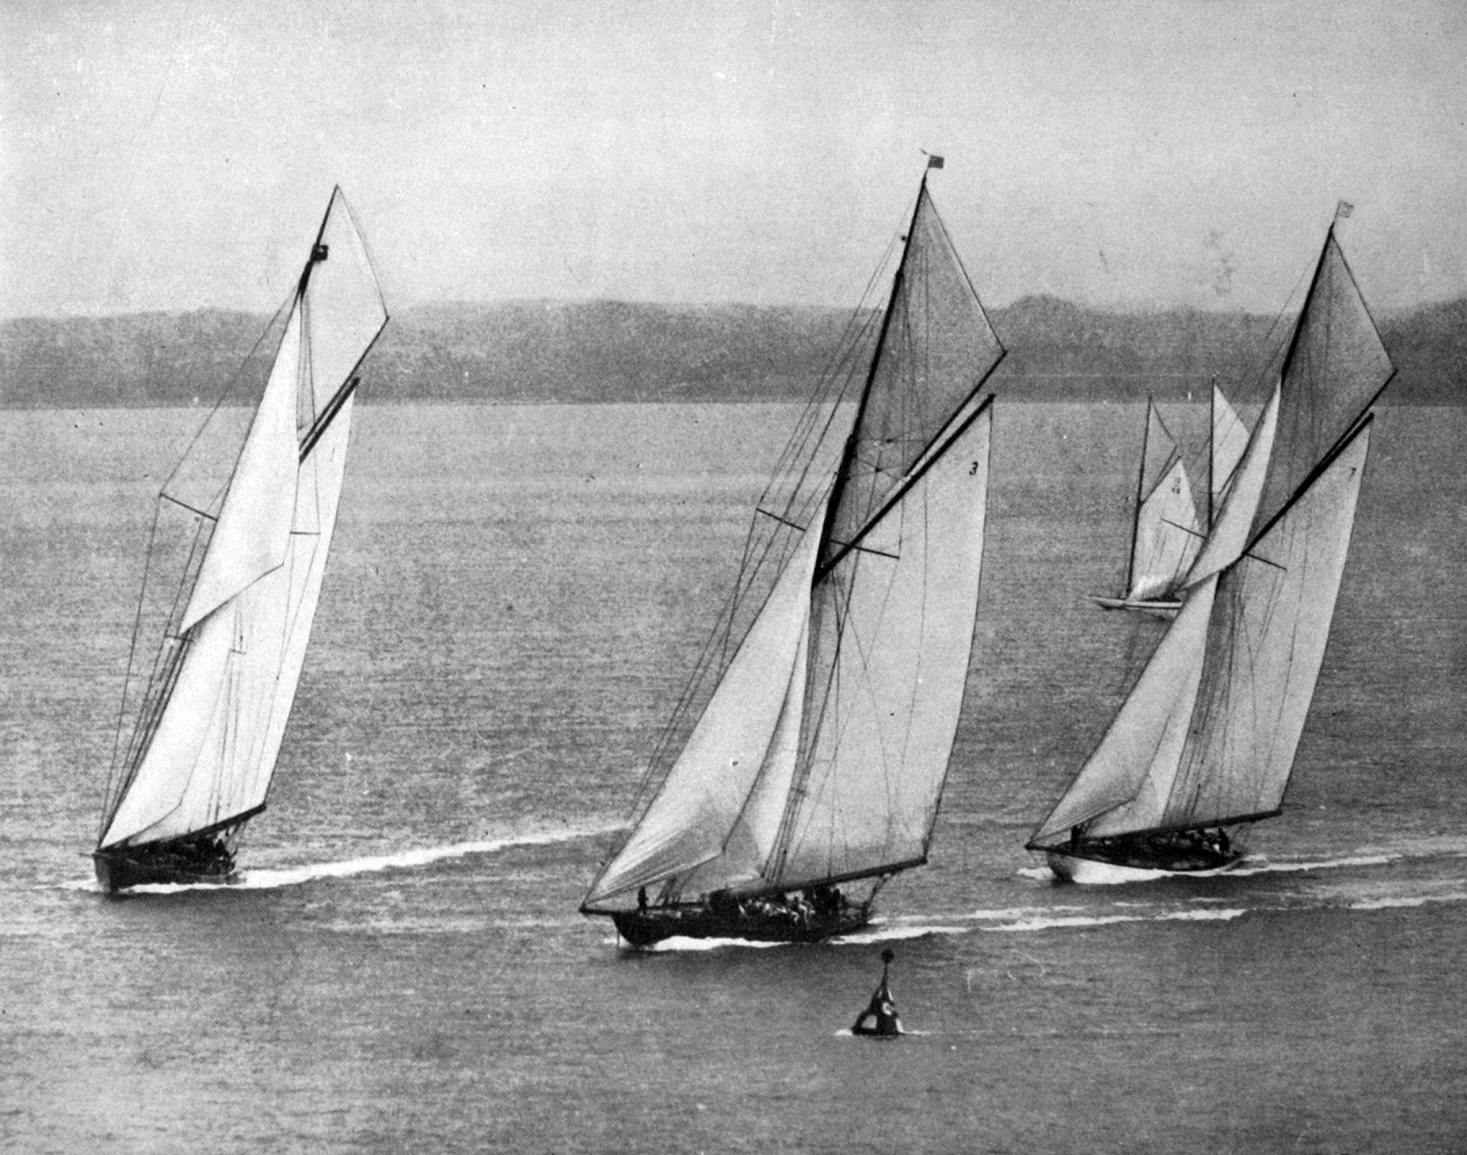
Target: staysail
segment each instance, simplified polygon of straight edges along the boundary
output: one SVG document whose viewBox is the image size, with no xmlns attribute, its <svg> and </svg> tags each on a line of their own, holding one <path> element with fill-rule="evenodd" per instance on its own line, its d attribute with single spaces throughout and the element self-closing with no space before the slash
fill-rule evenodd
<svg viewBox="0 0 1467 1155">
<path fill-rule="evenodd" d="M 1216 826 L 1269 816 L 1279 811 L 1320 669 L 1350 540 L 1369 441 L 1370 407 L 1394 372 L 1330 228 L 1282 375 L 1234 469 L 1212 533 L 1186 580 L 1183 605 L 1091 757 L 1027 844 L 1030 849 L 1056 849 L 1077 830 L 1089 839 Z"/>
<path fill-rule="evenodd" d="M 963 700 L 977 606 L 991 436 L 991 398 L 977 395 L 1003 353 L 923 182 L 855 416 L 826 496 L 816 502 L 796 493 L 779 519 L 801 536 L 673 765 L 581 904 L 588 913 L 637 888 L 656 887 L 663 901 L 727 890 L 743 895 L 785 891 L 815 883 L 884 875 L 925 860 Z"/>
<path fill-rule="evenodd" d="M 1203 537 L 1197 523 L 1196 509 L 1190 483 L 1178 446 L 1153 403 L 1148 399 L 1147 421 L 1138 486 L 1138 496 L 1126 595 L 1128 599 L 1141 600 L 1171 595 L 1195 557 Z"/>
<path fill-rule="evenodd" d="M 339 188 L 335 191 L 288 310 L 284 330 L 260 400 L 227 485 L 215 503 L 202 503 L 171 480 L 160 495 L 160 506 L 186 515 L 192 559 L 177 594 L 129 740 L 119 748 L 115 780 L 104 814 L 99 849 L 164 842 L 240 821 L 263 807 L 303 662 L 320 591 L 342 485 L 357 369 L 388 320 L 367 250 Z"/>
</svg>

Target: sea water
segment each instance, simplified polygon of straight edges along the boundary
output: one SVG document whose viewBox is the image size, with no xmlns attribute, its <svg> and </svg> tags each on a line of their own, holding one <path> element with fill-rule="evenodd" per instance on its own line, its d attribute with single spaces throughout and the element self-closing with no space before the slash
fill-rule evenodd
<svg viewBox="0 0 1467 1155">
<path fill-rule="evenodd" d="M 1463 410 L 1387 408 L 1380 412 L 1334 628 L 1283 815 L 1254 828 L 1246 864 L 1221 878 L 1100 888 L 1058 886 L 1022 844 L 1097 741 L 1163 625 L 1089 605 L 1122 581 L 1143 411 L 1139 407 L 998 402 L 984 576 L 968 696 L 929 866 L 898 877 L 880 895 L 881 922 L 854 938 L 807 947 L 688 943 L 632 953 L 575 908 L 623 820 L 650 748 L 732 578 L 750 509 L 796 414 L 793 406 L 373 407 L 360 408 L 334 553 L 268 811 L 247 827 L 240 884 L 99 895 L 90 866 L 155 491 L 197 424 L 196 411 L 6 412 L 0 426 L 0 735 L 0 1147 L 29 1152 L 715 1152 L 1453 1152 L 1467 1135 L 1467 486 Z M 911 1037 L 890 1043 L 848 1035 L 879 976 L 881 949 L 896 950 L 891 985 Z M 1207 420 L 1201 406 L 1168 421 L 1195 441 Z"/>
</svg>

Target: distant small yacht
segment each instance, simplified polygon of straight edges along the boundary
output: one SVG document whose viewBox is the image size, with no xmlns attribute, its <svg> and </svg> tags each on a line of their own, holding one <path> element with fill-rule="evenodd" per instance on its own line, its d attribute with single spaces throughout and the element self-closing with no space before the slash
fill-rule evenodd
<svg viewBox="0 0 1467 1155">
<path fill-rule="evenodd" d="M 1207 535 L 1198 520 L 1192 487 L 1179 448 L 1150 397 L 1148 400 L 1125 592 L 1118 596 L 1090 595 L 1102 609 L 1138 610 L 1170 619 L 1181 606 L 1180 591 Z M 1210 529 L 1214 510 L 1218 510 L 1247 444 L 1248 430 L 1215 382 L 1212 387 L 1212 412 L 1209 463 L 1209 499 L 1206 524 Z"/>
<path fill-rule="evenodd" d="M 389 320 L 362 237 L 337 187 L 291 298 L 284 329 L 257 408 L 226 483 L 199 483 L 210 445 L 208 422 L 159 494 L 113 761 L 94 858 L 97 881 L 110 892 L 145 883 L 226 882 L 235 873 L 234 845 L 242 826 L 263 809 L 304 659 L 337 513 L 359 365 Z"/>
<path fill-rule="evenodd" d="M 1057 877 L 1079 881 L 1108 881 L 1217 870 L 1235 862 L 1242 852 L 1235 827 L 1279 814 L 1319 672 L 1352 532 L 1375 401 L 1395 372 L 1330 226 L 1274 392 L 1265 407 L 1236 466 L 1218 489 L 1223 499 L 1215 524 L 1181 584 L 1179 611 L 1096 749 L 1026 846 L 1044 852 Z"/>
</svg>

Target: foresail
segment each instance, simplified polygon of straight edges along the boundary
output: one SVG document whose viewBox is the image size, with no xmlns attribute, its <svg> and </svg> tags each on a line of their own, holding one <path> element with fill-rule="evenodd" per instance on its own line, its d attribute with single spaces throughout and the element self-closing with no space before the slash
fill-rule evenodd
<svg viewBox="0 0 1467 1155">
<path fill-rule="evenodd" d="M 810 587 L 818 546 L 818 533 L 808 529 L 733 659 L 667 778 L 623 845 L 584 899 L 588 905 L 646 886 L 665 882 L 719 856 L 734 832 L 760 774 L 788 779 L 789 767 L 781 767 L 781 722 L 788 710 L 788 698 L 803 698 L 803 656 L 809 620 Z"/>
<path fill-rule="evenodd" d="M 302 351 L 302 312 L 299 300 L 290 314 L 282 342 L 228 488 L 198 576 L 179 628 L 181 634 L 254 581 L 278 567 L 285 558 L 296 494 L 298 448 L 296 422 Z"/>
<path fill-rule="evenodd" d="M 1350 541 L 1369 440 L 1368 427 L 1362 429 L 1244 558 L 1221 576 L 1209 631 L 1208 652 L 1189 740 L 1160 824 L 1199 825 L 1277 810 L 1282 799 L 1322 663 Z"/>
<path fill-rule="evenodd" d="M 924 185 L 920 190 L 901 267 L 895 280 L 880 344 L 873 363 L 857 425 L 835 489 L 837 496 L 822 566 L 859 535 L 914 466 L 939 439 L 1004 354 Z"/>
<path fill-rule="evenodd" d="M 1157 824 L 1163 812 L 1192 715 L 1200 680 L 1216 579 L 1211 579 L 1190 593 L 1094 752 L 1051 812 L 1030 838 L 1030 846 L 1048 844 L 1068 835 L 1071 828 L 1089 822 L 1091 832 L 1145 828 Z"/>
<path fill-rule="evenodd" d="M 1218 386 L 1214 384 L 1212 388 L 1212 422 L 1210 450 L 1210 516 L 1215 519 L 1221 508 L 1232 481 L 1249 441 L 1249 431 L 1241 418 Z"/>
<path fill-rule="evenodd" d="M 800 769 L 781 828 L 779 847 L 764 875 L 768 889 L 791 888 L 826 879 L 877 873 L 887 866 L 910 865 L 925 858 L 963 702 L 976 611 L 983 548 L 992 408 L 985 405 L 865 537 L 816 583 L 812 599 L 810 671 Z"/>
<path fill-rule="evenodd" d="M 1247 548 L 1274 444 L 1281 392 L 1277 386 L 1260 417 L 1233 477 L 1233 481 L 1220 511 L 1216 513 L 1211 531 L 1182 584 L 1189 589 L 1208 579 L 1236 561 Z"/>
</svg>

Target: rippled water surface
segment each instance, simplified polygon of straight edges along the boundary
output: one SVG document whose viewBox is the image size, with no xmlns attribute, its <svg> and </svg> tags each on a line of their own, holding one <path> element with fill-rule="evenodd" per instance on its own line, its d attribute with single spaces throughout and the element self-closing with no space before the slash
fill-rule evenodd
<svg viewBox="0 0 1467 1155">
<path fill-rule="evenodd" d="M 644 758 L 731 578 L 747 515 L 796 411 L 788 406 L 384 407 L 360 410 L 335 550 L 269 810 L 248 828 L 237 887 L 153 889 L 117 900 L 96 893 L 86 856 L 95 834 L 153 494 L 196 418 L 173 411 L 6 412 L 0 437 L 0 735 L 0 995 L 0 1139 L 30 1152 L 446 1151 L 1450 1152 L 1467 1136 L 1467 576 L 1466 420 L 1460 410 L 1386 409 L 1380 414 L 1333 636 L 1283 815 L 1256 828 L 1244 867 L 1214 880 L 1102 888 L 1058 887 L 1021 845 L 1098 738 L 1159 628 L 1087 605 L 1119 583 L 1142 413 L 1138 407 L 1004 404 L 997 408 L 990 534 L 967 706 L 930 864 L 882 892 L 883 923 L 855 939 L 799 948 L 700 943 L 632 954 L 575 909 L 629 802 Z M 878 976 L 880 947 L 895 946 L 894 989 L 912 1038 L 877 1044 L 845 1034 Z M 1201 413 L 1168 415 L 1175 428 L 1201 430 Z"/>
</svg>

